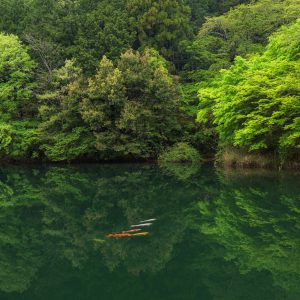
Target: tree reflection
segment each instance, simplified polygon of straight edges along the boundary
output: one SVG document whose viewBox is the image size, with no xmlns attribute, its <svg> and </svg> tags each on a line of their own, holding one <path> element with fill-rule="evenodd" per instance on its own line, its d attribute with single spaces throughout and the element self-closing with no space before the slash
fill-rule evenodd
<svg viewBox="0 0 300 300">
<path fill-rule="evenodd" d="M 258 271 L 270 274 L 275 287 L 281 287 L 285 295 L 285 299 L 300 299 L 300 238 L 299 234 L 300 222 L 300 188 L 293 176 L 273 176 L 267 172 L 262 175 L 249 173 L 245 174 L 235 172 L 218 174 L 222 184 L 219 194 L 211 201 L 201 201 L 198 205 L 202 220 L 200 226 L 201 233 L 214 242 L 221 248 L 221 255 L 226 261 L 234 263 L 241 274 L 247 274 Z M 274 299 L 283 299 L 277 295 Z"/>
<path fill-rule="evenodd" d="M 296 176 L 266 174 L 242 174 L 235 172 L 215 172 L 210 168 L 187 170 L 187 166 L 176 166 L 176 172 L 150 165 L 57 166 L 47 167 L 11 167 L 0 172 L 0 283 L 0 299 L 19 299 L 16 293 L 22 293 L 22 299 L 74 299 L 75 295 L 79 299 L 111 299 L 113 294 L 117 299 L 270 299 L 299 299 L 300 274 L 299 261 L 300 192 Z M 158 219 L 150 229 L 150 237 L 123 239 L 108 239 L 104 236 L 109 232 L 115 232 L 128 228 L 131 224 L 153 217 Z M 94 239 L 105 240 L 98 244 Z"/>
<path fill-rule="evenodd" d="M 6 292 L 21 292 L 27 289 L 40 268 L 59 260 L 68 260 L 73 267 L 83 267 L 95 250 L 100 251 L 104 265 L 112 271 L 121 264 L 131 273 L 136 275 L 142 272 L 159 272 L 171 258 L 174 246 L 180 242 L 187 226 L 184 209 L 198 198 L 198 184 L 188 182 L 188 190 L 185 185 L 180 186 L 176 185 L 176 179 L 163 174 L 155 166 L 130 166 L 126 167 L 110 166 L 61 167 L 39 168 L 12 168 L 2 171 L 1 178 L 0 219 L 2 232 L 0 239 L 1 254 L 0 289 Z M 93 244 L 93 238 L 104 238 L 107 232 L 124 229 L 141 220 L 152 216 L 159 217 L 159 226 L 153 228 L 154 232 L 149 239 L 121 240 L 117 241 L 109 240 L 100 245 Z"/>
</svg>

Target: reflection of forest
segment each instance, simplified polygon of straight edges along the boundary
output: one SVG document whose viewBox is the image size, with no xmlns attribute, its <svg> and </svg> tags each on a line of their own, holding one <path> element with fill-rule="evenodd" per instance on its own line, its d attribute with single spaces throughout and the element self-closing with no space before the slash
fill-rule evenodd
<svg viewBox="0 0 300 300">
<path fill-rule="evenodd" d="M 0 175 L 0 279 L 1 299 L 17 299 L 18 293 L 24 292 L 22 299 L 76 299 L 100 299 L 160 299 L 299 299 L 300 253 L 299 235 L 300 193 L 295 176 L 259 174 L 216 173 L 207 167 L 198 170 L 185 167 L 161 168 L 146 165 L 104 166 L 93 166 L 85 165 L 69 167 L 56 166 L 40 168 L 18 167 L 3 169 Z M 105 233 L 126 228 L 131 224 L 152 217 L 159 218 L 151 230 L 150 238 L 113 240 L 105 239 Z M 104 239 L 104 243 L 94 243 L 93 238 Z"/>
<path fill-rule="evenodd" d="M 39 271 L 61 260 L 68 260 L 73 267 L 83 268 L 94 253 L 101 253 L 104 265 L 111 271 L 121 265 L 129 272 L 136 275 L 142 272 L 155 273 L 164 268 L 165 264 L 171 259 L 174 246 L 181 241 L 189 220 L 186 210 L 197 200 L 199 188 L 202 179 L 184 183 L 167 172 L 162 172 L 155 166 L 98 166 L 81 166 L 79 167 L 54 167 L 37 169 L 16 167 L 5 170 L 0 174 L 1 206 L 0 267 L 0 289 L 6 292 L 21 292 L 27 289 L 32 281 L 36 279 Z M 106 232 L 121 230 L 138 221 L 151 217 L 159 217 L 159 225 L 151 229 L 155 231 L 149 239 L 139 240 L 121 240 L 117 242 L 109 240 L 102 244 L 93 243 L 93 238 L 103 238 Z"/>
<path fill-rule="evenodd" d="M 276 176 L 267 172 L 260 173 L 247 171 L 247 173 L 235 172 L 227 172 L 218 175 L 221 183 L 219 194 L 211 201 L 202 201 L 198 204 L 201 215 L 200 231 L 212 243 L 216 243 L 221 254 L 225 261 L 233 263 L 238 269 L 241 274 L 249 275 L 254 272 L 266 273 L 271 278 L 276 294 L 271 297 L 270 295 L 253 297 L 253 299 L 300 299 L 300 195 L 299 176 L 291 174 L 287 175 L 278 174 Z M 224 295 L 218 299 L 227 299 Z M 228 299 L 236 299 L 230 297 Z"/>
</svg>

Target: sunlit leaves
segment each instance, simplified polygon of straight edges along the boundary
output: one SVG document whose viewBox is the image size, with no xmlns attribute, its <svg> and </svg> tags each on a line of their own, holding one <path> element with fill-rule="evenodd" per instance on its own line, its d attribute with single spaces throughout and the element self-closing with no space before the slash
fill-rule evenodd
<svg viewBox="0 0 300 300">
<path fill-rule="evenodd" d="M 270 43 L 263 55 L 256 55 L 249 59 L 238 58 L 233 66 L 228 71 L 224 71 L 207 89 L 199 90 L 200 104 L 199 121 L 205 121 L 207 113 L 207 103 L 211 105 L 215 123 L 220 139 L 221 145 L 231 145 L 253 151 L 265 151 L 281 153 L 283 159 L 289 154 L 296 153 L 299 146 L 299 121 L 300 107 L 299 72 L 300 68 L 299 55 L 299 31 L 300 25 L 299 21 L 294 24 L 283 28 L 270 39 Z"/>
</svg>

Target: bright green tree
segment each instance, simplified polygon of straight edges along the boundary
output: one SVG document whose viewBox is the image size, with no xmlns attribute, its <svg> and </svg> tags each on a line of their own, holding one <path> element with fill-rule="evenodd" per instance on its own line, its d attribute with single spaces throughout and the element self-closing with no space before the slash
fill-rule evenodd
<svg viewBox="0 0 300 300">
<path fill-rule="evenodd" d="M 263 54 L 254 56 L 249 59 L 238 58 L 230 70 L 223 71 L 219 77 L 214 80 L 211 87 L 199 91 L 200 103 L 201 108 L 198 117 L 199 121 L 205 122 L 211 120 L 211 116 L 218 132 L 221 147 L 232 146 L 251 152 L 280 154 L 283 161 L 287 156 L 292 157 L 299 153 L 300 143 L 300 99 L 299 76 L 300 64 L 299 49 L 300 39 L 299 35 L 300 25 L 300 19 L 290 26 L 285 26 L 270 38 L 270 43 Z"/>
<path fill-rule="evenodd" d="M 17 37 L 13 35 L 6 35 L 0 32 L 0 116 L 3 121 L 12 118 L 20 118 L 25 116 L 32 106 L 31 99 L 32 101 L 32 76 L 34 64 L 29 55 L 26 48 L 21 43 Z"/>
<path fill-rule="evenodd" d="M 33 79 L 33 75 L 35 64 L 28 54 L 27 50 L 16 36 L 0 33 L 0 129 L 1 133 L 0 152 L 1 159 L 11 158 L 18 159 L 31 157 L 35 153 L 34 145 L 37 140 L 36 131 L 36 121 L 33 120 L 37 110 L 37 103 L 34 99 L 33 91 L 34 87 Z"/>
<path fill-rule="evenodd" d="M 261 0 L 252 3 L 240 5 L 221 16 L 208 18 L 201 28 L 194 42 L 185 48 L 189 56 L 189 60 L 186 66 L 187 70 L 196 70 L 189 76 L 202 80 L 209 76 L 214 76 L 215 72 L 223 68 L 229 68 L 233 62 L 236 56 L 242 56 L 244 57 L 250 53 L 262 52 L 268 41 L 268 37 L 282 25 L 292 23 L 299 17 L 300 9 L 300 4 L 299 0 Z"/>
</svg>

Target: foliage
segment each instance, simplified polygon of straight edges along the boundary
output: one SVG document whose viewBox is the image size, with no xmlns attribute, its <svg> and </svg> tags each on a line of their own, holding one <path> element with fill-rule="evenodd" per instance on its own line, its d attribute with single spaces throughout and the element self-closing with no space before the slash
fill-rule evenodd
<svg viewBox="0 0 300 300">
<path fill-rule="evenodd" d="M 299 270 L 296 263 L 300 258 L 299 252 L 294 249 L 299 249 L 300 243 L 297 232 L 299 220 L 299 190 L 288 176 L 276 177 L 269 174 L 252 173 L 247 174 L 231 172 L 219 175 L 221 184 L 219 191 L 213 198 L 199 202 L 198 206 L 201 217 L 200 231 L 208 238 L 217 242 L 224 253 L 225 260 L 234 263 L 239 269 L 241 274 L 249 274 L 254 270 L 270 273 L 275 284 L 285 290 L 291 295 L 290 299 L 296 299 L 300 294 L 299 286 L 295 278 L 299 278 Z"/>
<path fill-rule="evenodd" d="M 300 15 L 300 0 L 260 0 L 256 1 L 240 0 L 166 0 L 162 1 L 120 0 L 59 0 L 5 0 L 0 3 L 0 32 L 0 62 L 0 121 L 2 133 L 1 159 L 28 159 L 36 158 L 57 161 L 70 161 L 78 159 L 110 160 L 115 159 L 131 160 L 154 159 L 165 149 L 180 141 L 184 141 L 210 157 L 217 152 L 217 147 L 229 149 L 235 147 L 247 156 L 251 151 L 255 157 L 267 153 L 284 161 L 299 158 L 299 115 L 297 76 L 299 71 L 297 54 L 299 50 L 295 28 L 285 34 L 281 31 L 267 46 L 269 36 L 283 25 L 292 24 Z M 197 93 L 201 89 L 201 102 L 199 106 Z M 293 37 L 289 47 L 284 40 L 289 40 Z M 230 69 L 227 74 L 220 69 Z"/>
<path fill-rule="evenodd" d="M 9 147 L 12 141 L 12 133 L 11 126 L 4 124 L 0 124 L 0 150 L 2 155 L 8 154 L 9 152 Z"/>
<path fill-rule="evenodd" d="M 14 159 L 29 158 L 35 155 L 35 145 L 37 141 L 36 124 L 32 117 L 36 112 L 37 105 L 33 96 L 34 84 L 32 78 L 32 74 L 35 66 L 26 49 L 15 35 L 8 35 L 0 33 L 0 155 L 1 159 Z"/>
<path fill-rule="evenodd" d="M 74 61 L 66 61 L 65 66 L 53 72 L 53 80 L 48 91 L 39 96 L 40 102 L 39 110 L 42 121 L 39 127 L 41 144 L 41 148 L 49 159 L 54 161 L 71 160 L 85 156 L 91 152 L 93 147 L 93 140 L 90 131 L 84 125 L 80 113 L 79 107 L 82 91 L 82 83 L 80 78 L 81 70 L 74 65 Z"/>
<path fill-rule="evenodd" d="M 208 115 L 212 109 L 214 121 L 220 140 L 220 147 L 233 146 L 250 151 L 263 153 L 268 152 L 281 154 L 282 159 L 297 153 L 300 147 L 299 115 L 299 70 L 300 66 L 299 55 L 299 41 L 300 20 L 291 25 L 284 27 L 270 38 L 270 43 L 263 54 L 254 56 L 249 59 L 237 58 L 235 64 L 227 71 L 223 71 L 219 77 L 215 79 L 210 87 L 199 92 L 199 96 L 203 105 L 198 117 L 199 121 L 207 121 Z"/>
<path fill-rule="evenodd" d="M 185 142 L 181 142 L 174 145 L 170 148 L 161 153 L 159 157 L 159 161 L 162 163 L 179 163 L 183 162 L 196 163 L 200 161 L 201 159 L 200 155 L 197 150 L 188 144 L 184 143 Z"/>
<path fill-rule="evenodd" d="M 132 28 L 136 29 L 139 45 L 143 48 L 147 47 L 154 48 L 159 51 L 161 55 L 175 63 L 179 63 L 178 58 L 175 57 L 179 49 L 179 45 L 181 41 L 189 37 L 191 33 L 191 28 L 189 23 L 190 13 L 190 8 L 181 1 L 175 0 L 166 0 L 162 1 L 152 0 L 147 1 L 141 0 L 127 0 L 127 8 L 130 18 Z"/>
<path fill-rule="evenodd" d="M 203 80 L 209 76 L 213 76 L 215 72 L 223 68 L 229 68 L 236 56 L 242 56 L 244 57 L 250 53 L 262 52 L 268 41 L 270 34 L 276 31 L 281 25 L 291 23 L 299 17 L 300 9 L 300 4 L 299 0 L 275 0 L 261 0 L 254 3 L 240 5 L 221 16 L 208 18 L 201 28 L 196 39 L 193 43 L 186 46 L 186 50 L 190 58 L 188 63 L 186 69 L 191 70 L 195 70 L 190 76 L 195 79 Z"/>
<path fill-rule="evenodd" d="M 17 37 L 12 35 L 7 35 L 0 33 L 0 108 L 0 117 L 6 120 L 12 118 L 20 118 L 30 111 L 31 103 L 32 87 L 31 80 L 34 64 L 26 50 Z"/>
<path fill-rule="evenodd" d="M 185 0 L 186 3 L 190 6 L 191 10 L 191 21 L 196 32 L 197 31 L 198 31 L 200 27 L 205 21 L 205 19 L 207 16 L 225 13 L 227 11 L 231 8 L 234 7 L 239 4 L 249 2 L 249 0 L 200 0 L 202 1 L 194 0 Z"/>
<path fill-rule="evenodd" d="M 177 121 L 179 92 L 173 79 L 169 74 L 164 61 L 155 50 L 146 50 L 141 53 L 130 50 L 123 54 L 115 67 L 110 60 L 105 57 L 101 60 L 97 73 L 89 82 L 89 86 L 87 90 L 87 96 L 81 104 L 82 117 L 92 130 L 96 138 L 96 147 L 102 158 L 154 158 L 167 145 L 178 138 L 180 127 Z"/>
<path fill-rule="evenodd" d="M 99 2 L 95 7 L 87 9 L 85 13 L 81 14 L 78 21 L 78 30 L 75 37 L 74 46 L 70 47 L 70 51 L 80 65 L 86 70 L 94 71 L 100 58 L 104 55 L 113 60 L 117 59 L 121 53 L 131 47 L 135 39 L 135 33 L 130 30 L 128 25 L 129 21 L 129 17 L 125 7 L 125 0 L 120 0 L 114 1 L 108 0 Z"/>
<path fill-rule="evenodd" d="M 32 121 L 17 121 L 9 123 L 11 125 L 0 123 L 0 158 L 4 160 L 7 159 L 21 160 L 26 158 L 30 159 L 37 158 L 38 154 L 36 151 L 39 140 L 37 130 L 36 128 L 37 126 L 36 122 Z"/>
<path fill-rule="evenodd" d="M 67 61 L 64 67 L 53 72 L 53 80 L 49 89 L 50 90 L 39 96 L 41 103 L 39 110 L 42 121 L 40 126 L 41 148 L 49 159 L 56 161 L 91 157 L 103 160 L 108 159 L 142 159 L 155 158 L 162 148 L 176 140 L 180 131 L 180 127 L 177 122 L 179 93 L 172 78 L 168 73 L 165 62 L 155 51 L 147 50 L 141 53 L 130 50 L 122 54 L 115 67 L 112 61 L 105 57 L 101 61 L 96 75 L 89 79 L 88 87 L 86 87 L 79 68 L 75 66 L 74 61 Z"/>
</svg>

